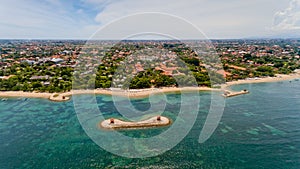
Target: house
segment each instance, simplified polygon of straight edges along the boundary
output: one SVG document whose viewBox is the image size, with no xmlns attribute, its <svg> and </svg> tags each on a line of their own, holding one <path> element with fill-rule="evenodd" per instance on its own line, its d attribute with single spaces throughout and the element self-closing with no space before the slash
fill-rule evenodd
<svg viewBox="0 0 300 169">
<path fill-rule="evenodd" d="M 52 62 L 56 64 L 58 64 L 64 62 L 64 60 L 60 58 L 52 58 L 51 61 Z"/>
<path fill-rule="evenodd" d="M 29 79 L 32 80 L 46 80 L 51 79 L 51 76 L 50 78 L 47 74 L 46 76 L 33 76 Z"/>
<path fill-rule="evenodd" d="M 22 63 L 26 63 L 30 65 L 32 65 L 36 63 L 35 61 L 31 60 L 27 60 L 29 59 L 22 61 Z"/>
</svg>

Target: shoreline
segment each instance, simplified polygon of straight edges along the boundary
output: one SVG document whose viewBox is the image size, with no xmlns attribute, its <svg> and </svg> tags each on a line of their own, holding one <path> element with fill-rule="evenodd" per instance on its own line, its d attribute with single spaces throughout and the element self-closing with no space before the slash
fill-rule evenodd
<svg viewBox="0 0 300 169">
<path fill-rule="evenodd" d="M 226 89 L 230 87 L 231 86 L 243 84 L 247 84 L 262 83 L 269 83 L 274 82 L 285 81 L 297 79 L 299 78 L 300 80 L 300 73 L 294 73 L 292 74 L 287 75 L 281 74 L 276 74 L 275 77 L 271 77 L 255 78 L 250 78 L 234 81 L 226 82 L 226 84 L 223 84 L 221 88 L 224 89 Z"/>
<path fill-rule="evenodd" d="M 106 89 L 84 90 L 73 90 L 68 92 L 62 93 L 42 93 L 34 92 L 12 91 L 0 91 L 0 97 L 3 98 L 8 97 L 31 98 L 41 98 L 48 99 L 52 101 L 58 101 L 56 102 L 64 101 L 68 101 L 72 95 L 85 94 L 109 95 L 133 98 L 143 98 L 148 97 L 151 95 L 163 93 L 171 93 L 188 91 L 222 91 L 226 90 L 230 88 L 230 86 L 244 84 L 261 83 L 265 83 L 283 81 L 292 80 L 300 78 L 300 73 L 293 73 L 295 74 L 285 75 L 279 74 L 274 77 L 256 78 L 251 78 L 235 81 L 227 82 L 219 88 L 199 87 L 183 87 L 179 88 L 175 87 L 151 88 L 147 89 L 127 90 L 115 89 Z"/>
</svg>

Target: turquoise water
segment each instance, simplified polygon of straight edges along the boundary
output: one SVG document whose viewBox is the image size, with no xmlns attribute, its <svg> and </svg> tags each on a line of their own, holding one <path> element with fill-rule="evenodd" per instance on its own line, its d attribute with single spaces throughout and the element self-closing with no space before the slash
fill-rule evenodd
<svg viewBox="0 0 300 169">
<path fill-rule="evenodd" d="M 245 95 L 226 99 L 226 105 L 222 119 L 218 127 L 209 140 L 202 144 L 198 143 L 199 135 L 209 110 L 210 104 L 210 92 L 200 92 L 201 101 L 197 120 L 194 126 L 187 136 L 177 146 L 161 155 L 142 159 L 132 159 L 116 156 L 102 149 L 90 139 L 79 124 L 72 101 L 59 103 L 41 99 L 10 98 L 5 101 L 0 101 L 0 168 L 6 169 L 11 168 L 144 168 L 241 168 L 257 169 L 261 168 L 292 169 L 300 169 L 300 101 L 299 80 L 291 82 L 283 82 L 242 85 L 231 87 L 236 90 L 247 88 L 252 93 Z M 105 117 L 119 117 L 120 115 L 114 107 L 111 96 L 97 96 L 98 105 Z M 180 101 L 180 94 L 167 94 L 168 103 L 164 114 L 175 121 Z M 168 129 L 167 127 L 156 129 L 121 131 L 125 135 L 133 137 L 151 137 Z M 136 99 L 131 101 L 138 110 L 146 110 L 150 107 L 148 99 Z"/>
</svg>

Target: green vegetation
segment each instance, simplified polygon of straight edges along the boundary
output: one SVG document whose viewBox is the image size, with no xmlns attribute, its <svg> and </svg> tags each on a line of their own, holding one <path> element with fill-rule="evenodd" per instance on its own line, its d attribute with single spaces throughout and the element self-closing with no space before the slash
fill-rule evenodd
<svg viewBox="0 0 300 169">
<path fill-rule="evenodd" d="M 54 92 L 70 91 L 72 87 L 72 69 L 67 67 L 56 67 L 45 65 L 40 66 L 36 65 L 31 66 L 27 64 L 16 64 L 9 68 L 4 71 L 0 71 L 1 76 L 6 76 L 13 75 L 7 79 L 0 79 L 0 91 L 30 91 L 49 92 L 53 93 Z"/>
<path fill-rule="evenodd" d="M 60 43 L 51 47 L 46 48 L 46 44 L 33 48 L 31 52 L 26 53 L 18 51 L 18 46 L 11 46 L 11 44 L 2 49 L 2 67 L 0 70 L 0 91 L 29 91 L 48 92 L 52 93 L 70 91 L 72 88 L 81 89 L 108 88 L 113 87 L 127 89 L 138 89 L 155 87 L 198 86 L 216 87 L 225 82 L 224 76 L 229 81 L 254 77 L 259 77 L 274 76 L 277 74 L 291 74 L 295 69 L 300 69 L 299 58 L 299 47 L 280 42 L 280 44 L 271 46 L 268 43 L 259 45 L 245 45 L 239 42 L 231 44 L 226 41 L 223 43 L 218 43 L 216 56 L 208 50 L 203 52 L 200 56 L 194 51 L 183 43 L 170 41 L 171 42 L 121 42 L 113 45 L 107 50 L 101 49 L 97 50 L 97 45 L 91 45 L 84 49 L 84 52 L 79 53 L 79 47 L 75 45 L 65 44 L 69 46 L 67 47 Z M 40 58 L 47 57 L 51 59 L 52 54 L 60 57 L 58 58 L 64 58 L 65 64 L 61 65 L 56 63 L 46 62 L 42 62 L 30 64 L 23 61 L 29 58 L 31 62 Z M 164 50 L 166 53 L 158 54 L 150 54 L 154 50 Z M 141 51 L 145 51 L 145 57 L 135 53 Z M 106 53 L 101 59 L 95 57 L 101 53 Z M 63 50 L 71 51 L 68 55 L 62 52 Z M 80 62 L 76 62 L 80 54 Z M 216 62 L 221 58 L 221 63 Z M 83 70 L 76 70 L 83 67 Z"/>
<path fill-rule="evenodd" d="M 250 77 L 264 77 L 268 76 L 272 77 L 276 74 L 288 74 L 292 73 L 295 69 L 300 69 L 300 65 L 298 61 L 298 59 L 285 57 L 280 58 L 276 57 L 264 56 L 259 57 L 250 55 L 251 54 L 246 54 L 241 58 L 235 58 L 237 57 L 232 55 L 226 54 L 228 55 L 223 55 L 221 56 L 225 71 L 231 74 L 232 75 L 227 76 L 225 80 L 230 81 L 238 79 L 244 79 Z M 240 67 L 240 68 L 234 68 L 227 65 L 234 65 Z M 246 70 L 239 69 L 243 68 Z"/>
</svg>

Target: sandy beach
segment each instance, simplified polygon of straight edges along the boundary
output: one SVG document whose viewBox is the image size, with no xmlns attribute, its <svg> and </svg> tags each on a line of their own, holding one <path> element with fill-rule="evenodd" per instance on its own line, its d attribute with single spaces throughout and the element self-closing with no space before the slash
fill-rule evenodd
<svg viewBox="0 0 300 169">
<path fill-rule="evenodd" d="M 35 98 L 43 98 L 48 99 L 54 101 L 65 101 L 69 100 L 72 95 L 85 94 L 94 94 L 111 95 L 128 97 L 133 98 L 140 98 L 147 97 L 150 95 L 162 93 L 182 92 L 187 91 L 223 91 L 229 88 L 230 86 L 235 85 L 253 83 L 263 83 L 280 81 L 284 81 L 296 79 L 300 78 L 300 72 L 288 75 L 283 75 L 279 74 L 274 77 L 256 78 L 250 78 L 242 80 L 227 82 L 218 89 L 217 88 L 201 87 L 184 87 L 180 88 L 172 87 L 154 88 L 144 89 L 132 90 L 110 89 L 106 89 L 84 90 L 73 90 L 69 92 L 61 93 L 42 93 L 34 92 L 12 91 L 0 91 L 0 97 L 12 97 Z"/>
<path fill-rule="evenodd" d="M 222 89 L 225 89 L 231 86 L 236 85 L 242 84 L 259 83 L 266 83 L 270 82 L 285 81 L 297 79 L 299 78 L 300 80 L 300 73 L 296 73 L 288 75 L 278 74 L 274 77 L 256 78 L 250 78 L 236 81 L 226 82 L 226 84 L 222 85 Z"/>
<path fill-rule="evenodd" d="M 15 91 L 1 91 L 0 93 L 0 97 L 17 97 L 32 98 L 42 98 L 49 99 L 52 94 L 50 93 L 45 93 L 31 92 Z"/>
<path fill-rule="evenodd" d="M 0 93 L 0 97 L 4 98 L 9 97 L 30 98 L 43 98 L 48 99 L 52 101 L 65 101 L 69 100 L 72 95 L 85 94 L 92 94 L 111 95 L 120 96 L 134 98 L 139 98 L 148 97 L 149 95 L 163 93 L 177 92 L 188 91 L 220 91 L 220 89 L 216 89 L 205 87 L 189 87 L 179 88 L 171 87 L 166 87 L 164 88 L 152 88 L 148 89 L 130 90 L 124 90 L 106 89 L 84 90 L 73 90 L 69 92 L 61 93 L 44 93 L 34 92 L 12 91 L 1 91 Z"/>
</svg>

